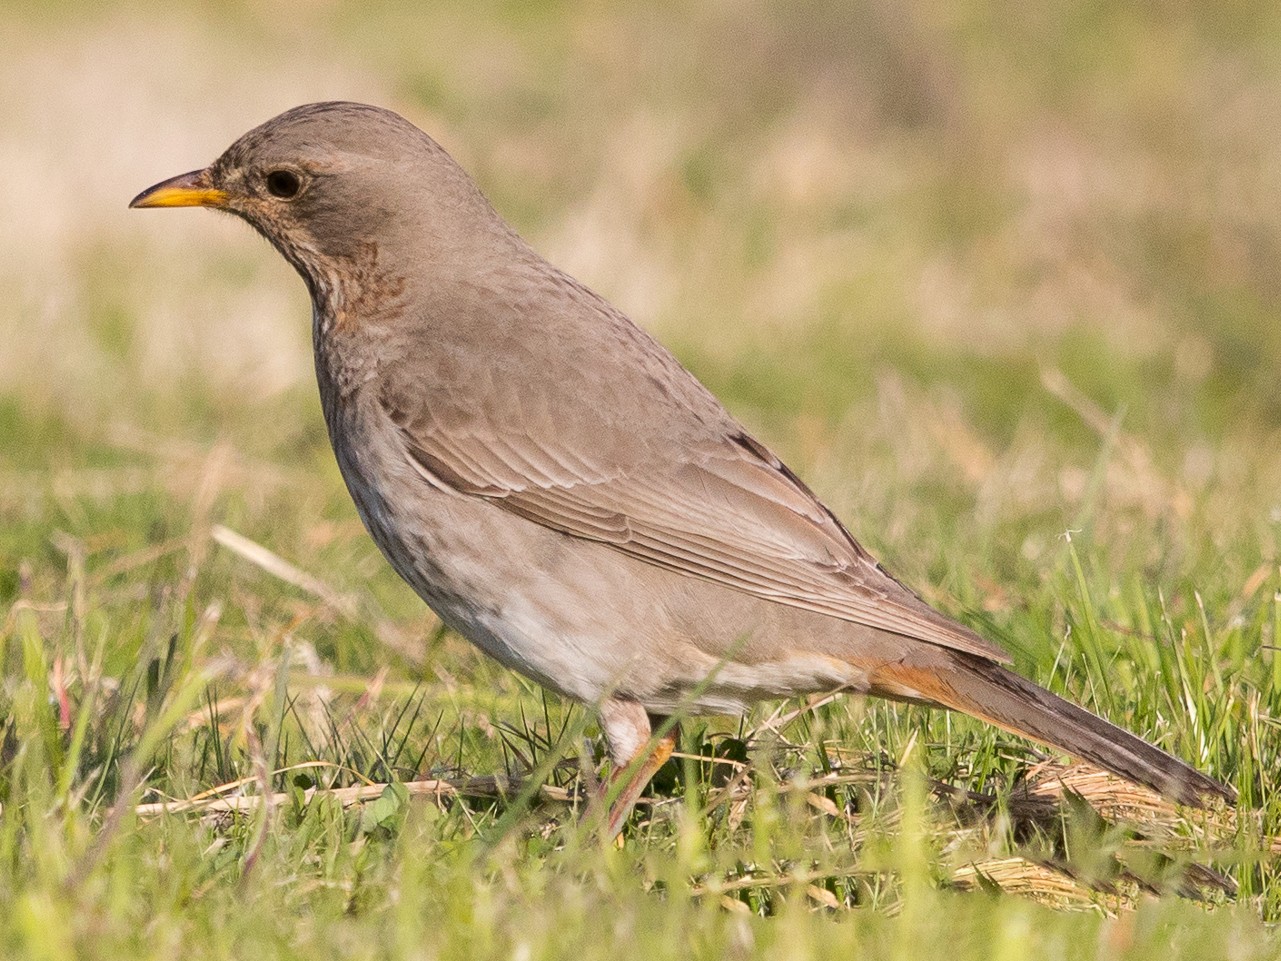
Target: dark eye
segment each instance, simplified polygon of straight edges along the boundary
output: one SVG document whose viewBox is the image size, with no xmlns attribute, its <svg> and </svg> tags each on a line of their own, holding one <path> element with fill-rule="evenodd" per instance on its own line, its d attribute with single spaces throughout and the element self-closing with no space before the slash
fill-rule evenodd
<svg viewBox="0 0 1281 961">
<path fill-rule="evenodd" d="M 266 185 L 268 192 L 275 197 L 283 199 L 291 199 L 297 195 L 301 187 L 301 180 L 295 173 L 285 170 L 276 170 L 267 174 Z"/>
</svg>

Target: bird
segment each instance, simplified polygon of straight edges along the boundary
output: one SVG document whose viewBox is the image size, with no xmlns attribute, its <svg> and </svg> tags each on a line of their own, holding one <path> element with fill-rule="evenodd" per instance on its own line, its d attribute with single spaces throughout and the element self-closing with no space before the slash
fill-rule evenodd
<svg viewBox="0 0 1281 961">
<path fill-rule="evenodd" d="M 500 663 L 558 694 L 596 709 L 612 763 L 601 830 L 616 837 L 650 779 L 676 748 L 679 719 L 698 714 L 741 714 L 757 701 L 817 693 L 849 692 L 959 711 L 1096 765 L 1185 805 L 1203 806 L 1236 792 L 1163 750 L 1013 672 L 1004 649 L 931 606 L 883 567 L 789 467 L 744 427 L 668 350 L 599 294 L 545 260 L 508 225 L 471 178 L 433 138 L 394 111 L 335 100 L 294 107 L 242 135 L 209 166 L 160 182 L 132 199 L 131 208 L 206 207 L 236 215 L 267 239 L 300 274 L 310 294 L 315 368 L 328 438 L 358 514 L 391 566 L 448 626 Z"/>
</svg>

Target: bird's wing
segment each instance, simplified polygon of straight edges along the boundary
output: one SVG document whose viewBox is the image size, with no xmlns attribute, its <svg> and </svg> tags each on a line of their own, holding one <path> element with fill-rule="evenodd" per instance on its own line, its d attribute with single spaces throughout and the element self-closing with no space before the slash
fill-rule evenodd
<svg viewBox="0 0 1281 961">
<path fill-rule="evenodd" d="M 548 442 L 549 433 L 498 432 L 480 420 L 463 431 L 433 429 L 431 417 L 416 416 L 384 398 L 384 407 L 401 431 L 408 459 L 429 482 L 487 500 L 516 515 L 571 536 L 604 543 L 628 555 L 681 574 L 705 579 L 755 596 L 1000 661 L 1010 660 L 1004 651 L 936 611 L 882 569 L 805 486 L 774 455 L 743 432 L 722 435 L 719 442 L 669 450 L 656 462 L 623 465 L 592 454 L 589 443 Z"/>
</svg>

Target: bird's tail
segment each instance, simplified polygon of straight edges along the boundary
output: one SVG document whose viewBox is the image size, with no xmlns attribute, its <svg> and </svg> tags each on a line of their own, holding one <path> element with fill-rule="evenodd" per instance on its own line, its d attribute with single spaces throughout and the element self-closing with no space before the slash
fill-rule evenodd
<svg viewBox="0 0 1281 961">
<path fill-rule="evenodd" d="M 924 669 L 904 663 L 883 666 L 873 675 L 873 691 L 893 697 L 924 701 L 973 715 L 1009 732 L 1058 748 L 1136 783 L 1144 785 L 1177 802 L 1202 807 L 1211 796 L 1235 802 L 1236 792 L 1151 744 L 990 661 L 967 654 L 948 651 L 949 669 Z"/>
</svg>

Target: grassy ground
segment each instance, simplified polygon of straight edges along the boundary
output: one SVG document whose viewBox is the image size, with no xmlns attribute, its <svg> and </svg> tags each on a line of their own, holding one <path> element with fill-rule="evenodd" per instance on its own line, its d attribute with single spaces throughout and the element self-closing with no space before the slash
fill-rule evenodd
<svg viewBox="0 0 1281 961">
<path fill-rule="evenodd" d="M 1281 206 L 1281 8 L 1264 2 L 1206 6 L 837 3 L 680 5 L 358 4 L 88 6 L 21 2 L 0 9 L 0 157 L 0 538 L 0 953 L 9 958 L 861 957 L 1068 958 L 1277 957 L 1281 818 L 1281 570 Z M 157 179 L 204 164 L 245 128 L 292 104 L 330 96 L 396 106 L 443 141 L 535 245 L 655 331 L 825 498 L 890 569 L 1009 648 L 1019 668 L 1238 787 L 1239 811 L 1177 812 L 965 718 L 849 699 L 765 705 L 745 720 L 696 719 L 617 849 L 602 849 L 577 825 L 578 793 L 602 771 L 593 719 L 498 668 L 447 633 L 386 567 L 358 523 L 328 452 L 310 373 L 302 284 L 241 225 L 200 212 L 126 213 L 127 198 Z"/>
</svg>

